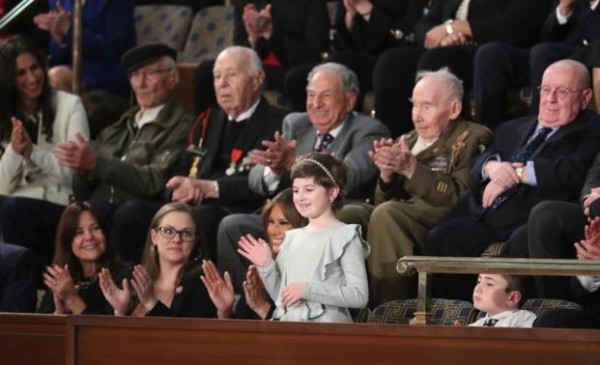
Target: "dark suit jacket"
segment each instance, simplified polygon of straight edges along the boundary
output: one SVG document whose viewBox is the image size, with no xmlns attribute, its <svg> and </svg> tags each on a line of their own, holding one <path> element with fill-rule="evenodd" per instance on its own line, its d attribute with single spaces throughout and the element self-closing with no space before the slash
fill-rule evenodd
<svg viewBox="0 0 600 365">
<path fill-rule="evenodd" d="M 590 42 L 600 38 L 600 6 L 598 6 L 592 11 L 590 8 L 588 0 L 580 0 L 575 3 L 575 7 L 572 14 L 565 24 L 559 24 L 556 14 L 556 8 L 558 1 L 554 1 L 554 6 L 551 8 L 550 13 L 543 26 L 541 36 L 544 41 L 557 42 L 561 42 L 576 46 L 580 46 L 584 45 L 583 41 Z"/>
<path fill-rule="evenodd" d="M 324 0 L 233 0 L 235 8 L 234 13 L 235 20 L 234 37 L 234 44 L 249 46 L 247 33 L 242 19 L 243 7 L 249 3 L 254 3 L 259 11 L 268 3 L 272 4 L 271 12 L 273 23 L 273 36 L 268 40 L 263 38 L 258 41 L 255 48 L 261 59 L 265 59 L 269 52 L 273 52 L 283 68 L 301 64 L 319 62 L 321 53 L 327 50 L 329 38 L 329 27 L 330 23 L 326 6 Z"/>
<path fill-rule="evenodd" d="M 0 312 L 34 312 L 36 303 L 36 285 L 39 275 L 32 252 L 24 247 L 5 243 L 0 243 Z"/>
<path fill-rule="evenodd" d="M 588 110 L 583 110 L 574 121 L 562 127 L 549 137 L 532 156 L 537 180 L 537 186 L 528 186 L 523 195 L 515 195 L 497 208 L 488 211 L 494 215 L 493 224 L 497 228 L 503 230 L 512 226 L 525 223 L 529 212 L 534 205 L 544 200 L 573 201 L 577 200 L 587 172 L 593 161 L 600 146 L 600 116 Z M 480 191 L 475 191 L 478 208 L 481 209 L 481 194 L 489 180 L 483 180 L 481 173 L 484 164 L 495 154 L 499 154 L 502 161 L 509 161 L 514 152 L 530 137 L 537 124 L 537 116 L 529 116 L 504 123 L 496 130 L 495 139 L 491 147 L 477 158 L 471 170 L 471 177 Z"/>
<path fill-rule="evenodd" d="M 472 31 L 474 41 L 479 44 L 492 41 L 502 41 L 518 46 L 531 46 L 539 40 L 539 29 L 548 13 L 549 4 L 548 0 L 471 0 L 467 19 Z M 430 10 L 416 26 L 416 35 L 418 44 L 423 45 L 426 33 L 432 28 L 449 19 L 454 19 L 461 0 L 433 0 Z"/>
<path fill-rule="evenodd" d="M 223 110 L 219 108 L 211 112 L 205 138 L 205 144 L 206 154 L 203 158 L 197 174 L 197 178 L 204 179 L 214 179 L 218 180 L 220 197 L 218 203 L 229 207 L 232 211 L 249 212 L 259 207 L 264 202 L 264 197 L 254 193 L 248 188 L 248 178 L 249 166 L 240 172 L 240 168 L 249 152 L 255 149 L 263 149 L 262 140 L 272 140 L 275 131 L 281 131 L 283 118 L 287 112 L 283 110 L 272 106 L 262 97 L 253 115 L 248 120 L 236 147 L 243 152 L 234 175 L 227 176 L 224 169 L 219 170 L 216 165 L 216 161 L 228 121 L 227 116 Z M 194 155 L 187 151 L 177 168 L 176 175 L 188 176 Z M 195 126 L 192 130 L 193 134 L 190 138 L 190 143 L 197 143 L 203 130 Z"/>
</svg>

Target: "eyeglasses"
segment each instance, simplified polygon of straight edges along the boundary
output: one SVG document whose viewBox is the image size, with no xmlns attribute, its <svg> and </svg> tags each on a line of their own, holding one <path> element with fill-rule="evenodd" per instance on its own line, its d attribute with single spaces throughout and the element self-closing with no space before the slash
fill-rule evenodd
<svg viewBox="0 0 600 365">
<path fill-rule="evenodd" d="M 551 87 L 542 85 L 537 87 L 540 93 L 541 98 L 542 97 L 548 97 L 553 93 L 551 92 L 555 92 L 556 98 L 560 100 L 564 100 L 570 97 L 571 93 L 575 93 L 586 89 L 571 89 L 564 87 L 559 87 L 552 89 Z"/>
<path fill-rule="evenodd" d="M 148 80 L 151 81 L 155 81 L 159 79 L 159 78 L 163 73 L 172 71 L 172 68 L 167 68 L 167 69 L 145 70 L 137 70 L 130 73 L 130 79 L 132 80 L 136 79 L 138 80 L 144 77 Z"/>
<path fill-rule="evenodd" d="M 155 229 L 166 239 L 173 239 L 178 234 L 182 241 L 193 241 L 196 236 L 195 232 L 188 229 L 177 230 L 172 227 L 168 226 L 160 226 Z"/>
</svg>

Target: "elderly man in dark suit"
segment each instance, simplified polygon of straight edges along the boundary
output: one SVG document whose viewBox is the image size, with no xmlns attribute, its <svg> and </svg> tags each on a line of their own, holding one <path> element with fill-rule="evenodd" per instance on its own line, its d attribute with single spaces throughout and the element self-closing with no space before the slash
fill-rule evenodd
<svg viewBox="0 0 600 365">
<path fill-rule="evenodd" d="M 600 136 L 600 116 L 585 109 L 592 96 L 589 72 L 581 63 L 571 60 L 562 60 L 549 66 L 544 73 L 541 88 L 540 110 L 537 116 L 527 117 L 504 123 L 496 131 L 493 145 L 477 159 L 471 171 L 471 177 L 479 190 L 464 196 L 446 218 L 429 233 L 425 253 L 434 256 L 478 256 L 491 243 L 506 240 L 519 227 L 525 224 L 529 213 L 536 204 L 545 200 L 571 201 L 576 198 L 599 147 L 598 140 Z M 453 276 L 439 276 L 434 284 L 435 296 L 466 299 L 471 297 L 473 282 Z"/>
<path fill-rule="evenodd" d="M 368 154 L 372 147 L 374 141 L 390 135 L 388 129 L 379 121 L 353 112 L 359 89 L 357 77 L 351 70 L 341 64 L 327 63 L 315 67 L 308 76 L 306 113 L 291 113 L 284 119 L 283 134 L 276 133 L 273 141 L 265 141 L 266 151 L 256 151 L 253 155 L 253 162 L 257 164 L 250 172 L 249 181 L 252 190 L 266 197 L 270 196 L 291 185 L 289 174 L 291 165 L 297 157 L 312 151 L 319 151 L 332 154 L 343 160 L 347 168 L 347 182 L 344 195 L 351 198 L 364 198 L 370 196 L 377 169 Z M 219 228 L 218 243 L 219 266 L 231 273 L 236 289 L 241 289 L 241 284 L 245 277 L 246 262 L 236 252 L 238 240 L 241 235 L 249 233 L 261 237 L 265 237 L 258 215 L 233 215 L 225 219 Z"/>
<path fill-rule="evenodd" d="M 175 170 L 174 176 L 166 184 L 172 201 L 191 204 L 199 218 L 204 247 L 204 257 L 215 259 L 215 253 L 217 228 L 222 218 L 230 213 L 250 213 L 262 205 L 264 197 L 251 191 L 248 186 L 248 175 L 251 165 L 248 153 L 262 147 L 261 142 L 280 130 L 285 111 L 270 105 L 261 95 L 265 74 L 256 52 L 249 48 L 238 46 L 225 48 L 217 57 L 213 70 L 215 91 L 219 107 L 200 113 L 191 129 L 188 142 L 190 146 Z M 137 261 L 141 254 L 141 247 L 152 217 L 160 205 L 134 201 L 127 203 L 117 211 L 114 221 L 118 241 L 126 259 Z"/>
</svg>

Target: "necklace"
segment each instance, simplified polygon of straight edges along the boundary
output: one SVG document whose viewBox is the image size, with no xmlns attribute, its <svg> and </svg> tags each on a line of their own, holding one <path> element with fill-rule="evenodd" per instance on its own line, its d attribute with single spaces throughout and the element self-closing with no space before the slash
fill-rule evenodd
<svg viewBox="0 0 600 365">
<path fill-rule="evenodd" d="M 78 281 L 78 285 L 80 289 L 86 289 L 97 282 L 99 276 L 95 275 L 89 279 Z"/>
</svg>

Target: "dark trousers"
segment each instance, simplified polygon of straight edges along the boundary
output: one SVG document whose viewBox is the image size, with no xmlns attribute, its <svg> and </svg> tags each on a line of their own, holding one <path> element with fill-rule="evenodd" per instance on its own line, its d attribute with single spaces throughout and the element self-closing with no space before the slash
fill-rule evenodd
<svg viewBox="0 0 600 365">
<path fill-rule="evenodd" d="M 517 90 L 530 84 L 529 50 L 521 49 L 502 42 L 492 42 L 479 46 L 475 55 L 474 65 L 473 96 L 475 104 L 475 119 L 493 130 L 501 123 L 509 119 L 508 112 L 507 94 L 509 90 Z"/>
<path fill-rule="evenodd" d="M 587 217 L 583 214 L 583 210 L 580 205 L 572 203 L 552 201 L 539 203 L 530 214 L 528 225 L 528 242 L 529 254 L 531 258 L 563 259 L 574 259 L 577 255 L 573 244 L 584 238 L 584 227 L 587 223 Z M 570 277 L 539 276 L 534 279 L 539 297 L 575 300 L 571 287 Z M 600 200 L 596 200 L 592 205 L 591 212 L 595 213 L 600 206 Z"/>
<path fill-rule="evenodd" d="M 528 211 L 518 213 L 513 207 L 505 205 L 495 209 L 488 209 L 482 212 L 479 203 L 479 199 L 470 193 L 464 193 L 455 206 L 445 218 L 435 227 L 429 233 L 426 241 L 425 254 L 431 256 L 470 257 L 478 257 L 491 243 L 509 241 L 512 235 L 520 232 L 520 227 L 526 223 Z M 439 274 L 432 277 L 432 296 L 443 298 L 448 298 L 466 300 L 471 300 L 473 291 L 476 281 L 476 275 Z M 504 204 L 511 204 L 511 199 Z"/>
<path fill-rule="evenodd" d="M 123 203 L 115 212 L 113 220 L 112 240 L 118 249 L 121 256 L 124 261 L 134 264 L 140 263 L 142 258 L 146 240 L 152 219 L 161 206 L 159 203 L 137 200 Z"/>
<path fill-rule="evenodd" d="M 596 329 L 600 328 L 600 315 L 595 312 L 584 310 L 560 309 L 550 309 L 542 312 L 536 319 L 533 324 L 533 327 L 554 328 L 579 328 Z"/>
<path fill-rule="evenodd" d="M 243 235 L 250 234 L 256 238 L 268 239 L 261 221 L 261 216 L 258 214 L 233 214 L 224 218 L 219 225 L 217 240 L 217 259 L 220 270 L 229 272 L 236 293 L 243 293 L 242 283 L 246 280 L 246 273 L 250 262 L 237 252 L 239 239 Z"/>
<path fill-rule="evenodd" d="M 531 87 L 534 88 L 532 95 L 532 101 L 531 110 L 532 114 L 537 114 L 539 107 L 539 94 L 537 87 L 541 85 L 543 74 L 546 68 L 554 62 L 567 58 L 575 52 L 574 46 L 557 43 L 544 42 L 536 45 L 531 49 L 530 54 L 531 80 Z"/>
<path fill-rule="evenodd" d="M 375 102 L 376 118 L 384 123 L 390 129 L 392 137 L 397 137 L 413 129 L 412 119 L 411 114 L 412 106 L 409 99 L 412 94 L 415 76 L 417 69 L 416 65 L 423 51 L 421 48 L 402 47 L 391 49 L 386 51 L 380 55 L 375 65 L 373 73 L 373 88 L 375 95 Z"/>
<path fill-rule="evenodd" d="M 452 73 L 462 80 L 465 92 L 463 99 L 463 108 L 461 113 L 464 118 L 468 120 L 472 120 L 470 106 L 469 93 L 473 86 L 473 68 L 475 53 L 478 46 L 470 45 L 465 46 L 452 46 L 435 48 L 427 51 L 421 56 L 417 65 L 417 70 L 438 70 L 443 67 L 448 67 Z"/>
</svg>

